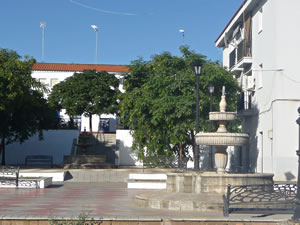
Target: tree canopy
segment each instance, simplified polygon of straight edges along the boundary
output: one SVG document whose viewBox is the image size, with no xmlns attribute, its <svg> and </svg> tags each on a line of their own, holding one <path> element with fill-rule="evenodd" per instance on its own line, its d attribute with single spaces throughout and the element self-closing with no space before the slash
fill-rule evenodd
<svg viewBox="0 0 300 225">
<path fill-rule="evenodd" d="M 5 145 L 15 141 L 23 142 L 24 141 L 36 133 L 38 133 L 41 139 L 43 135 L 42 130 L 50 128 L 55 118 L 55 111 L 49 107 L 43 93 L 45 90 L 41 84 L 31 77 L 31 70 L 35 60 L 32 58 L 25 56 L 24 61 L 15 51 L 4 49 L 0 49 L 0 131 L 1 139 L 2 161 L 2 165 L 5 165 Z"/>
<path fill-rule="evenodd" d="M 49 97 L 49 103 L 52 105 L 57 107 L 57 109 L 66 109 L 67 114 L 71 117 L 84 114 L 90 118 L 90 131 L 92 131 L 92 123 L 91 118 L 93 114 L 99 114 L 97 115 L 115 113 L 118 111 L 118 96 L 120 92 L 118 88 L 119 84 L 119 80 L 113 75 L 115 74 L 110 74 L 106 71 L 96 72 L 96 70 L 85 70 L 81 73 L 77 73 L 54 86 L 52 91 Z"/>
<path fill-rule="evenodd" d="M 219 110 L 218 107 L 222 90 L 222 86 L 226 86 L 228 110 L 234 110 L 238 88 L 238 85 L 232 74 L 228 72 L 220 66 L 218 62 L 212 62 L 206 59 L 203 55 L 197 54 L 185 47 L 181 47 L 181 51 L 183 55 L 182 57 L 173 56 L 169 53 L 163 53 L 159 55 L 155 55 L 151 61 L 146 61 L 139 59 L 133 62 L 130 68 L 130 72 L 125 77 L 124 86 L 125 92 L 122 98 L 121 105 L 122 116 L 126 125 L 131 128 L 134 139 L 133 150 L 139 150 L 139 157 L 143 159 L 146 148 L 148 155 L 171 155 L 178 152 L 181 146 L 186 153 L 189 146 L 192 146 L 194 151 L 195 142 L 196 80 L 193 64 L 196 60 L 200 60 L 203 64 L 200 78 L 200 100 L 199 104 L 200 114 L 200 130 L 207 131 L 209 127 L 209 99 L 208 86 L 211 82 L 215 86 L 215 91 L 213 101 L 213 110 Z"/>
</svg>

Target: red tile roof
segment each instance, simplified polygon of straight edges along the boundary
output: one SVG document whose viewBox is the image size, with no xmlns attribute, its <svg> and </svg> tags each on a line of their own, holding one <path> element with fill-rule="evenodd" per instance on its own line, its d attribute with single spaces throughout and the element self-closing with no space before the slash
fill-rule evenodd
<svg viewBox="0 0 300 225">
<path fill-rule="evenodd" d="M 87 69 L 90 70 L 102 71 L 113 72 L 129 72 L 129 66 L 123 65 L 117 65 L 97 64 L 74 64 L 54 63 L 36 63 L 35 65 L 34 63 L 32 70 L 37 71 L 63 71 L 80 72 Z"/>
</svg>

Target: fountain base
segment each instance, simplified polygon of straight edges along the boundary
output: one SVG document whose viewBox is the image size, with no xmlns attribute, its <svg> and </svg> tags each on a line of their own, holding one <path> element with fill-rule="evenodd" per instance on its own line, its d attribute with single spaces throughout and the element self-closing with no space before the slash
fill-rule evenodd
<svg viewBox="0 0 300 225">
<path fill-rule="evenodd" d="M 273 174 L 263 174 L 259 173 L 251 174 L 224 173 L 206 172 L 198 173 L 200 172 L 194 172 L 190 172 L 180 173 L 171 173 L 167 174 L 167 191 L 170 192 L 195 193 L 218 193 L 222 195 L 226 193 L 227 186 L 228 184 L 235 185 L 248 185 L 269 184 L 273 184 Z"/>
<path fill-rule="evenodd" d="M 221 213 L 223 206 L 222 196 L 226 193 L 227 186 L 228 184 L 235 185 L 244 185 L 267 184 L 273 184 L 273 174 L 235 174 L 225 173 L 203 172 L 188 171 L 184 173 L 171 173 L 167 174 L 167 189 L 163 191 L 145 193 L 136 196 L 136 204 L 141 207 L 160 209 L 165 209 L 183 211 L 215 211 Z"/>
</svg>

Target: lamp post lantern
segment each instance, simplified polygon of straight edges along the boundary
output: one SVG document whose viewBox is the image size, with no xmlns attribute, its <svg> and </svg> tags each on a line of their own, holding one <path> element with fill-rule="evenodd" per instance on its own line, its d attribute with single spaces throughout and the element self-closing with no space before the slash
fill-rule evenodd
<svg viewBox="0 0 300 225">
<path fill-rule="evenodd" d="M 95 30 L 96 34 L 96 43 L 95 58 L 95 62 L 97 65 L 98 61 L 98 26 L 94 25 L 91 25 L 91 27 Z"/>
<path fill-rule="evenodd" d="M 201 68 L 202 64 L 200 60 L 198 60 L 194 62 L 194 66 L 196 77 L 196 134 L 199 133 L 199 92 L 200 80 Z M 194 161 L 194 168 L 195 170 L 199 170 L 199 145 L 195 144 Z"/>
<path fill-rule="evenodd" d="M 300 106 L 298 109 L 299 117 L 296 121 L 299 127 L 299 134 L 298 132 L 299 138 L 299 146 L 297 151 L 296 152 L 296 153 L 298 157 L 298 167 L 297 184 L 297 190 L 295 208 L 294 213 L 292 219 L 293 220 L 299 222 L 300 222 L 300 189 Z"/>
<path fill-rule="evenodd" d="M 212 112 L 212 97 L 214 92 L 214 88 L 213 84 L 210 83 L 208 86 L 208 88 L 210 99 L 210 112 Z M 209 169 L 212 170 L 213 170 L 214 167 L 212 150 L 212 146 L 210 146 L 209 159 L 210 157 Z M 212 132 L 212 120 L 210 120 L 209 131 L 210 132 Z"/>
</svg>

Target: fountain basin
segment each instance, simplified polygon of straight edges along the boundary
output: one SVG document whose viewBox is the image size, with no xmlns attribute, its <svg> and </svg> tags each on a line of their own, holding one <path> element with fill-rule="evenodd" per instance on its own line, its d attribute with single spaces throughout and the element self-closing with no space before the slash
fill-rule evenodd
<svg viewBox="0 0 300 225">
<path fill-rule="evenodd" d="M 209 120 L 214 121 L 231 121 L 236 119 L 236 112 L 210 112 L 209 115 Z"/>
<path fill-rule="evenodd" d="M 207 133 L 201 132 L 196 134 L 195 138 L 198 145 L 210 145 L 219 146 L 217 145 L 226 146 L 242 146 L 246 144 L 247 144 L 249 136 L 248 134 L 242 133 Z"/>
<path fill-rule="evenodd" d="M 167 192 L 188 193 L 217 193 L 222 195 L 226 193 L 227 187 L 228 184 L 235 185 L 251 185 L 268 184 L 273 185 L 273 174 L 264 174 L 260 173 L 252 174 L 247 173 L 247 174 L 228 173 L 224 173 L 220 174 L 213 172 L 197 172 L 189 171 L 191 172 L 179 173 L 167 173 Z"/>
<path fill-rule="evenodd" d="M 273 185 L 273 174 L 217 174 L 213 172 L 199 172 L 187 171 L 184 173 L 171 173 L 167 174 L 167 190 L 143 193 L 137 195 L 135 201 L 138 206 L 145 208 L 164 209 L 180 211 L 191 211 L 214 212 L 217 214 L 222 212 L 224 204 L 223 199 L 223 195 L 226 194 L 228 184 L 235 185 L 252 185 L 256 184 Z"/>
</svg>

